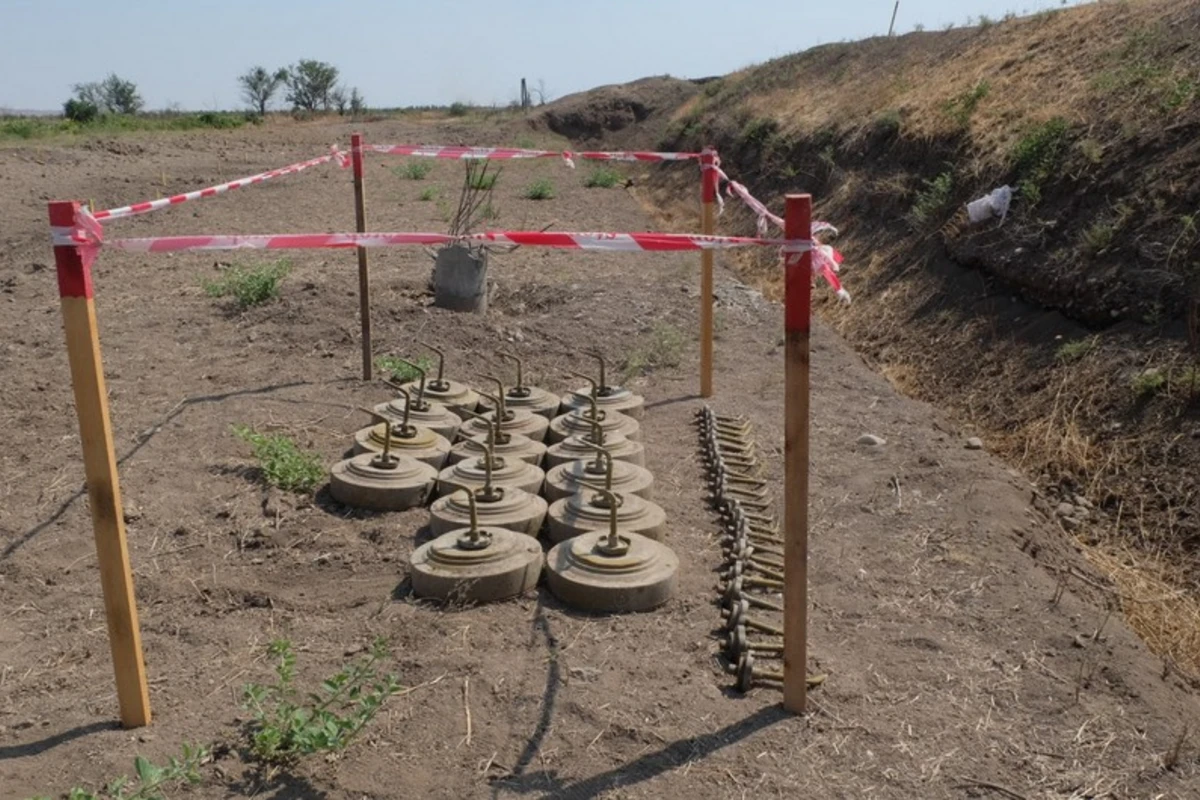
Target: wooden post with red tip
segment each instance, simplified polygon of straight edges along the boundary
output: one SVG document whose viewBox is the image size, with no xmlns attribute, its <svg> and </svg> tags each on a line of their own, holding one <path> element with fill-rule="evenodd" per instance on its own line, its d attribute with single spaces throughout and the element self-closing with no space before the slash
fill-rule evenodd
<svg viewBox="0 0 1200 800">
<path fill-rule="evenodd" d="M 704 248 L 701 252 L 700 324 L 700 396 L 706 398 L 713 395 L 713 251 Z M 701 234 L 712 235 L 715 229 L 714 207 L 718 189 L 718 178 L 716 168 L 716 151 L 711 147 L 705 147 L 699 157 L 702 181 L 701 206 Z"/>
<path fill-rule="evenodd" d="M 807 706 L 807 596 L 810 382 L 810 348 L 812 284 L 811 251 L 785 254 L 785 375 L 784 584 L 784 708 L 795 713 L 805 713 Z M 785 238 L 790 241 L 812 241 L 811 194 L 788 194 L 785 201 Z"/>
<path fill-rule="evenodd" d="M 69 364 L 79 426 L 89 502 L 122 726 L 132 728 L 149 724 L 151 716 L 132 573 L 126 537 L 98 335 L 90 267 L 77 245 L 55 243 L 54 250 Z M 50 225 L 60 231 L 74 229 L 79 203 L 62 201 L 49 203 Z"/>
<path fill-rule="evenodd" d="M 361 246 L 356 248 L 358 263 L 359 291 L 362 347 L 362 365 L 363 381 L 372 380 L 373 370 L 371 335 L 370 294 L 370 284 L 367 249 Z M 354 133 L 351 138 L 352 151 L 351 156 L 356 217 L 356 230 L 360 233 L 366 233 L 365 204 L 364 167 L 362 144 L 362 134 Z"/>
</svg>

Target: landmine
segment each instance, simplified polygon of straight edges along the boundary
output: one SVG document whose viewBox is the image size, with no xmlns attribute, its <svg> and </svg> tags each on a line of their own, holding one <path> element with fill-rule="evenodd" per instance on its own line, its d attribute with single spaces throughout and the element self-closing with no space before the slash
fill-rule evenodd
<svg viewBox="0 0 1200 800">
<path fill-rule="evenodd" d="M 533 537 L 538 535 L 546 516 L 549 504 L 541 497 L 514 486 L 503 487 L 494 485 L 491 471 L 485 465 L 483 485 L 473 489 L 472 501 L 476 507 L 475 513 L 489 526 L 505 528 Z M 431 507 L 430 529 L 437 535 L 467 525 L 471 509 L 461 500 L 459 492 L 452 492 L 434 502 Z"/>
<path fill-rule="evenodd" d="M 523 435 L 509 433 L 499 429 L 500 421 L 494 414 L 490 420 L 472 412 L 462 412 L 465 416 L 473 418 L 482 418 L 490 422 L 487 428 L 487 433 L 473 435 L 462 439 L 452 446 L 447 463 L 454 464 L 467 459 L 479 457 L 484 454 L 486 446 L 491 446 L 494 455 L 508 459 L 519 459 L 535 466 L 540 466 L 547 452 L 546 444 L 536 442 Z"/>
<path fill-rule="evenodd" d="M 518 459 L 509 460 L 496 456 L 490 446 L 485 445 L 485 454 L 475 459 L 463 460 L 442 470 L 438 476 L 438 490 L 440 494 L 450 494 L 460 487 L 480 488 L 493 485 L 503 488 L 517 488 L 534 495 L 539 494 L 545 479 L 545 472 L 540 468 Z"/>
<path fill-rule="evenodd" d="M 419 373 L 419 382 L 415 399 L 411 399 L 411 409 L 408 401 L 401 395 L 390 401 L 375 406 L 374 411 L 394 421 L 401 421 L 407 408 L 412 423 L 424 426 L 453 442 L 462 424 L 462 418 L 440 403 L 430 401 L 425 398 L 426 382 L 425 372 L 417 365 L 404 359 L 398 359 L 403 363 L 408 365 Z M 402 387 L 390 381 L 383 382 L 398 392 Z"/>
<path fill-rule="evenodd" d="M 589 388 L 578 389 L 567 393 L 561 399 L 562 408 L 566 411 L 587 409 L 593 397 L 602 410 L 619 412 L 639 421 L 644 415 L 645 398 L 635 394 L 629 389 L 618 386 L 611 386 L 606 383 L 606 362 L 598 352 L 587 353 L 599 362 L 599 372 L 598 381 L 586 377 L 590 384 Z"/>
<path fill-rule="evenodd" d="M 523 383 L 523 361 L 513 354 L 505 353 L 498 353 L 500 358 L 514 362 L 516 366 L 516 385 L 504 392 L 504 399 L 507 407 L 515 410 L 519 409 L 529 411 L 534 414 L 542 416 L 549 420 L 556 416 L 560 407 L 560 401 L 559 397 L 544 389 L 536 386 L 528 386 Z"/>
<path fill-rule="evenodd" d="M 580 491 L 579 479 L 606 480 L 608 471 L 606 461 L 611 464 L 612 479 L 610 489 L 625 494 L 634 494 L 647 500 L 651 499 L 654 480 L 653 474 L 643 467 L 622 461 L 615 461 L 603 447 L 585 441 L 582 443 L 594 450 L 594 458 L 567 462 L 551 468 L 546 474 L 543 496 L 551 502 L 568 497 Z"/>
<path fill-rule="evenodd" d="M 559 443 L 573 435 L 591 433 L 594 423 L 598 423 L 606 435 L 611 434 L 619 434 L 630 440 L 640 439 L 641 435 L 638 421 L 619 412 L 599 410 L 595 397 L 589 398 L 590 407 L 585 409 L 576 409 L 557 417 L 551 421 L 546 441 L 550 444 Z"/>
<path fill-rule="evenodd" d="M 391 454 L 389 444 L 392 438 L 389 431 L 385 434 L 383 450 L 379 453 L 363 453 L 337 463 L 330 471 L 330 494 L 339 502 L 352 507 L 380 511 L 400 511 L 425 504 L 431 494 L 437 475 L 437 469 L 410 456 Z M 390 429 L 390 422 L 384 422 Z"/>
<path fill-rule="evenodd" d="M 524 435 L 537 443 L 545 440 L 550 423 L 546 418 L 526 410 L 513 410 L 506 407 L 504 399 L 503 388 L 501 384 L 496 395 L 480 392 L 481 396 L 492 404 L 492 409 L 482 413 L 483 418 L 473 418 L 464 423 L 462 431 L 465 436 L 475 435 L 486 432 L 486 427 L 490 418 L 499 417 L 502 432 Z"/>
<path fill-rule="evenodd" d="M 437 378 L 425 386 L 425 393 L 430 401 L 438 402 L 456 414 L 460 410 L 476 411 L 479 404 L 479 394 L 462 383 L 444 378 L 445 355 L 442 350 L 424 342 L 418 343 L 438 355 L 438 365 Z M 402 386 L 411 392 L 416 386 L 416 381 L 409 381 Z"/>
<path fill-rule="evenodd" d="M 551 592 L 568 605 L 581 610 L 604 612 L 624 612 L 649 610 L 665 603 L 673 594 L 677 582 L 678 559 L 668 547 L 639 534 L 619 531 L 617 518 L 618 502 L 611 492 L 596 488 L 600 493 L 608 495 L 609 523 L 607 530 L 589 531 L 556 545 L 547 555 L 547 584 Z"/>
<path fill-rule="evenodd" d="M 354 453 L 380 453 L 387 447 L 389 451 L 394 450 L 399 454 L 406 455 L 438 469 L 444 466 L 450 450 L 450 443 L 446 438 L 426 428 L 409 423 L 409 398 L 407 390 L 399 389 L 405 402 L 401 424 L 397 426 L 390 422 L 384 422 L 361 429 L 355 435 Z"/>
<path fill-rule="evenodd" d="M 546 468 L 549 469 L 571 461 L 586 459 L 592 455 L 591 444 L 599 445 L 617 461 L 626 462 L 639 466 L 645 466 L 645 452 L 643 443 L 629 440 L 623 435 L 618 433 L 605 433 L 599 422 L 593 422 L 589 433 L 571 435 L 561 442 L 550 445 L 546 452 Z"/>
<path fill-rule="evenodd" d="M 635 495 L 612 491 L 613 460 L 604 452 L 606 461 L 605 484 L 599 486 L 577 478 L 580 489 L 577 493 L 553 502 L 547 512 L 547 534 L 550 541 L 557 542 L 591 531 L 605 529 L 614 518 L 621 531 L 636 533 L 653 540 L 660 539 L 665 528 L 666 513 L 659 505 Z"/>
<path fill-rule="evenodd" d="M 468 526 L 454 529 L 417 548 L 410 557 L 410 577 L 414 593 L 418 597 L 479 603 L 501 600 L 517 596 L 531 590 L 536 586 L 544 565 L 544 558 L 540 544 L 534 539 L 503 527 L 479 525 L 474 491 L 464 489 L 454 495 L 464 495 L 468 506 Z"/>
</svg>

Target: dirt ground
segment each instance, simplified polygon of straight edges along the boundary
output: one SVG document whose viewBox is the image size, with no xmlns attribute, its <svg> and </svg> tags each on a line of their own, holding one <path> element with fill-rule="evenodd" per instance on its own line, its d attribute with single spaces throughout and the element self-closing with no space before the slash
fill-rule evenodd
<svg viewBox="0 0 1200 800">
<path fill-rule="evenodd" d="M 326 501 L 267 496 L 247 477 L 248 451 L 229 431 L 237 422 L 289 433 L 333 463 L 367 419 L 354 408 L 386 399 L 385 388 L 360 382 L 354 254 L 298 251 L 279 302 L 240 315 L 199 289 L 217 261 L 254 262 L 242 254 L 142 256 L 105 253 L 97 264 L 97 301 L 155 719 L 142 731 L 119 729 L 45 216 L 47 198 L 93 199 L 103 207 L 210 184 L 314 155 L 334 140 L 347 142 L 350 126 L 315 124 L 0 149 L 0 214 L 5 220 L 0 309 L 0 798 L 53 795 L 129 772 L 135 754 L 165 760 L 183 741 L 237 745 L 242 684 L 270 677 L 265 642 L 286 635 L 298 646 L 301 678 L 317 682 L 378 634 L 390 638 L 400 679 L 415 690 L 390 702 L 372 730 L 336 761 L 314 760 L 263 786 L 227 751 L 183 797 L 371 798 L 560 797 L 790 797 L 937 798 L 1197 797 L 1198 761 L 1187 732 L 1200 710 L 1195 694 L 1108 611 L 1112 597 L 1055 526 L 1032 506 L 1029 481 L 984 452 L 964 449 L 964 436 L 926 405 L 901 397 L 826 327 L 817 326 L 813 352 L 811 669 L 830 676 L 803 720 L 781 712 L 777 690 L 734 693 L 716 655 L 717 521 L 705 505 L 696 438 L 696 256 L 586 254 L 526 249 L 495 259 L 496 300 L 485 318 L 430 309 L 425 284 L 431 262 L 419 248 L 372 253 L 377 351 L 409 355 L 419 337 L 448 347 L 453 375 L 474 381 L 503 349 L 520 352 L 537 382 L 561 390 L 579 349 L 599 343 L 615 362 L 646 347 L 668 326 L 687 334 L 680 361 L 634 381 L 647 398 L 644 438 L 682 573 L 674 600 L 652 613 L 594 617 L 562 607 L 545 590 L 517 601 L 449 611 L 412 600 L 404 567 L 425 514 L 353 515 Z M 111 235 L 348 230 L 354 225 L 349 173 L 325 166 L 287 179 L 107 226 Z M 747 414 L 776 476 L 781 470 L 781 309 L 737 288 L 720 258 L 716 409 Z M 497 189 L 498 227 L 623 231 L 651 227 L 640 189 L 588 189 L 557 160 L 506 165 Z M 402 180 L 389 170 L 401 162 L 373 156 L 368 161 L 369 227 L 376 230 L 443 230 L 440 204 L 417 199 L 428 185 L 454 203 L 460 167 L 439 162 L 425 181 Z M 526 133 L 497 122 L 429 123 L 391 119 L 362 126 L 369 141 L 511 144 Z M 519 198 L 522 187 L 540 176 L 553 180 L 558 197 L 541 204 Z M 864 432 L 886 439 L 878 449 L 855 444 Z M 468 681 L 472 734 L 467 742 L 464 688 Z"/>
</svg>

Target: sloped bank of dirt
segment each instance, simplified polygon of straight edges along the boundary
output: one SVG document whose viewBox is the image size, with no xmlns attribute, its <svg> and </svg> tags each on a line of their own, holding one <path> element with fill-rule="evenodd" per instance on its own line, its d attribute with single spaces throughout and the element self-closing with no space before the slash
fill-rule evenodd
<svg viewBox="0 0 1200 800">
<path fill-rule="evenodd" d="M 848 288 L 859 298 L 850 309 L 823 303 L 820 313 L 899 389 L 947 409 L 1039 484 L 1042 502 L 1069 534 L 1090 545 L 1100 568 L 1114 580 L 1125 611 L 1154 648 L 1192 675 L 1200 675 L 1200 608 L 1192 593 L 1200 572 L 1200 172 L 1199 3 L 1106 3 L 965 29 L 819 47 L 726 77 L 681 107 L 660 145 L 674 150 L 716 144 L 729 171 L 777 209 L 785 191 L 811 191 L 820 217 L 842 226 Z M 1008 219 L 969 226 L 963 205 L 1005 183 L 1018 190 Z M 654 207 L 663 209 L 694 192 L 694 174 L 653 172 Z M 739 259 L 740 269 L 770 291 L 780 278 L 773 257 L 757 254 Z M 749 234 L 754 220 L 732 200 L 722 230 Z M 681 228 L 694 228 L 694 210 L 675 206 Z"/>
</svg>

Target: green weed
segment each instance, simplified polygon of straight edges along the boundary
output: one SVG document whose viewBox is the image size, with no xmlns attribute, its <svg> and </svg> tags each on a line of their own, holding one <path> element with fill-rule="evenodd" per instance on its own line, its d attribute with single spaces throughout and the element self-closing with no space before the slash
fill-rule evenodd
<svg viewBox="0 0 1200 800">
<path fill-rule="evenodd" d="M 496 220 L 499 216 L 499 210 L 489 202 L 484 205 L 480 210 L 479 213 L 480 218 L 484 220 Z"/>
<path fill-rule="evenodd" d="M 166 765 L 159 766 L 140 755 L 135 758 L 134 765 L 136 777 L 121 776 L 108 783 L 103 789 L 92 791 L 78 787 L 72 788 L 67 795 L 68 800 L 166 800 L 165 790 L 187 784 L 196 784 L 200 782 L 199 768 L 209 757 L 208 749 L 183 744 L 179 758 L 172 756 Z M 36 796 L 31 800 L 50 800 L 43 796 Z"/>
<path fill-rule="evenodd" d="M 418 199 L 423 202 L 433 201 L 437 196 L 437 189 L 434 187 L 426 187 L 421 192 Z"/>
<path fill-rule="evenodd" d="M 1151 368 L 1140 373 L 1132 380 L 1132 388 L 1135 394 L 1140 398 L 1152 397 L 1168 386 L 1167 376 L 1161 371 L 1155 368 Z"/>
<path fill-rule="evenodd" d="M 623 372 L 625 381 L 657 368 L 674 367 L 681 363 L 683 349 L 686 341 L 682 332 L 673 325 L 661 322 L 655 324 L 648 336 L 628 354 L 623 366 Z"/>
<path fill-rule="evenodd" d="M 743 142 L 749 145 L 760 147 L 764 145 L 778 132 L 779 124 L 774 118 L 756 118 L 749 121 L 743 129 L 740 137 Z"/>
<path fill-rule="evenodd" d="M 966 127 L 972 115 L 981 101 L 987 96 L 990 90 L 990 86 L 987 81 L 980 81 L 973 87 L 948 100 L 943 106 L 945 113 L 951 117 L 959 127 Z"/>
<path fill-rule="evenodd" d="M 291 265 L 285 258 L 275 262 L 257 265 L 246 268 L 231 266 L 224 269 L 220 278 L 211 281 L 201 280 L 201 287 L 208 296 L 216 298 L 232 296 L 240 309 L 244 309 L 264 304 L 279 297 L 281 281 L 290 273 Z"/>
<path fill-rule="evenodd" d="M 470 188 L 477 191 L 487 191 L 493 189 L 499 177 L 499 172 L 494 172 L 486 173 L 482 171 L 474 171 L 470 177 Z"/>
<path fill-rule="evenodd" d="M 250 750 L 254 757 L 269 767 L 288 766 L 304 756 L 319 753 L 336 753 L 347 747 L 378 713 L 388 698 L 402 690 L 396 675 L 380 673 L 379 665 L 388 655 L 386 643 L 380 638 L 372 644 L 366 657 L 345 666 L 335 674 L 322 682 L 318 692 L 302 693 L 295 686 L 295 656 L 290 641 L 278 638 L 267 647 L 267 655 L 275 661 L 275 682 L 268 684 L 248 684 L 243 691 L 244 705 L 253 715 L 249 737 Z"/>
<path fill-rule="evenodd" d="M 584 186 L 588 188 L 611 188 L 623 182 L 624 179 L 621 173 L 611 167 L 598 166 L 593 168 L 585 179 Z"/>
<path fill-rule="evenodd" d="M 222 129 L 237 128 L 253 120 L 245 114 L 232 112 L 202 112 L 193 114 L 169 113 L 139 114 L 104 114 L 83 122 L 60 117 L 19 117 L 0 120 L 0 139 L 32 139 L 63 135 L 94 134 L 112 135 L 126 132 L 188 130 L 211 128 Z"/>
<path fill-rule="evenodd" d="M 516 147 L 523 149 L 536 149 L 536 143 L 531 137 L 522 137 L 517 140 Z"/>
<path fill-rule="evenodd" d="M 527 186 L 523 194 L 526 199 L 537 200 L 544 200 L 553 199 L 555 195 L 554 188 L 552 182 L 548 179 L 543 178 L 535 181 Z"/>
<path fill-rule="evenodd" d="M 935 220 L 937 216 L 945 211 L 951 202 L 953 187 L 953 174 L 950 170 L 942 173 L 932 180 L 925 181 L 925 189 L 918 193 L 916 200 L 910 212 L 910 219 L 915 226 L 921 226 Z"/>
<path fill-rule="evenodd" d="M 1061 364 L 1073 363 L 1080 360 L 1089 353 L 1093 351 L 1097 343 L 1097 339 L 1094 337 L 1087 338 L 1069 341 L 1063 343 L 1056 349 L 1056 358 Z"/>
<path fill-rule="evenodd" d="M 377 358 L 375 364 L 378 369 L 389 374 L 393 381 L 402 383 L 420 379 L 420 372 L 402 361 L 397 356 L 385 355 Z M 415 359 L 407 359 L 423 370 L 428 374 L 437 364 L 430 356 L 423 355 Z"/>
<path fill-rule="evenodd" d="M 325 470 L 316 454 L 304 451 L 289 437 L 279 434 L 262 434 L 245 425 L 234 425 L 234 434 L 251 445 L 253 454 L 265 482 L 282 490 L 301 494 L 312 491 L 326 476 Z"/>
<path fill-rule="evenodd" d="M 470 106 L 462 102 L 453 102 L 448 109 L 448 115 L 452 117 L 462 117 L 467 115 L 470 110 Z"/>
<path fill-rule="evenodd" d="M 419 159 L 412 159 L 402 166 L 394 167 L 392 171 L 398 177 L 413 180 L 424 180 L 431 170 L 433 165 L 428 161 Z"/>
<path fill-rule="evenodd" d="M 1069 126 L 1065 119 L 1056 117 L 1033 128 L 1018 141 L 1011 154 L 1013 166 L 1019 176 L 1018 189 L 1029 205 L 1034 205 L 1040 200 L 1042 187 L 1054 176 L 1066 151 Z"/>
</svg>

